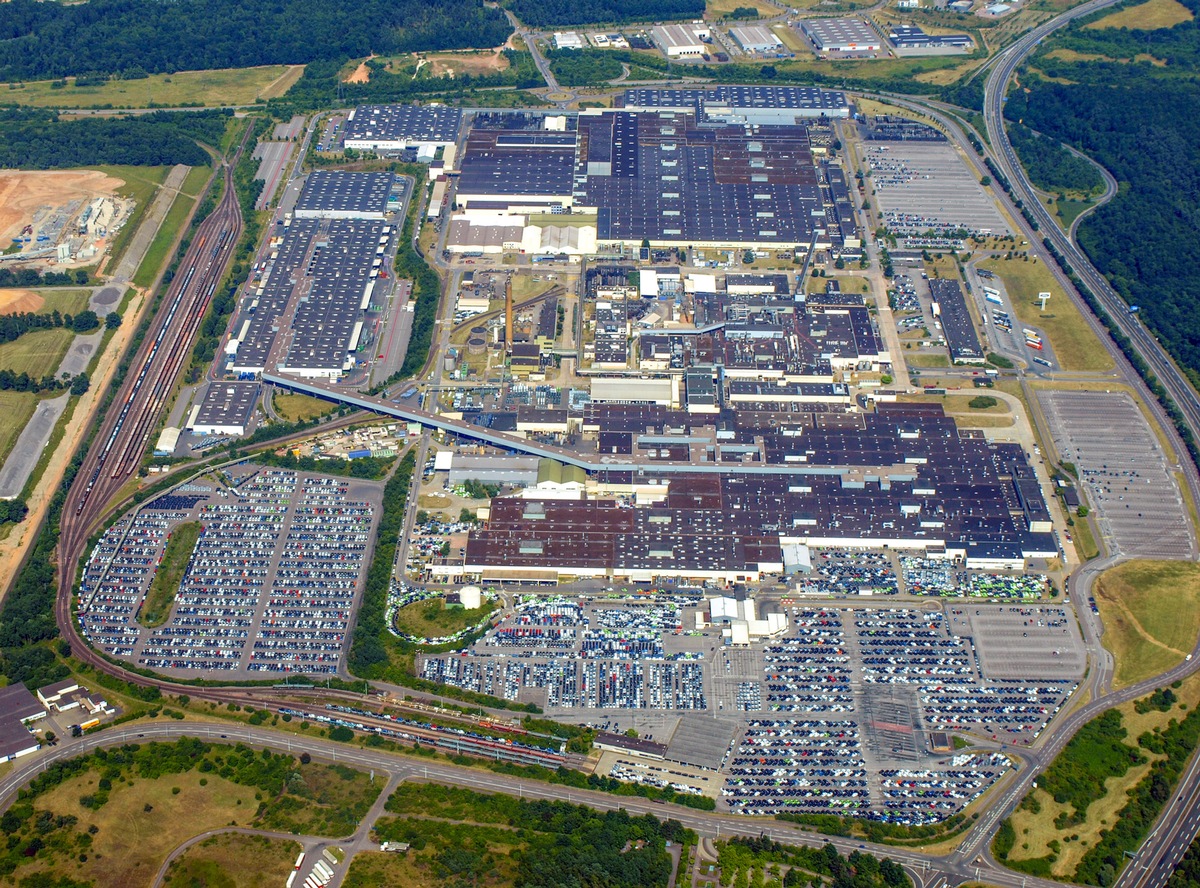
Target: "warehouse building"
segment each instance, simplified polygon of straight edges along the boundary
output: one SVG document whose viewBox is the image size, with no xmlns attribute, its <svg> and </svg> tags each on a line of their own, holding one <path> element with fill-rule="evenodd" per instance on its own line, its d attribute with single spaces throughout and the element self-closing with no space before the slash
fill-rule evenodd
<svg viewBox="0 0 1200 888">
<path fill-rule="evenodd" d="M 576 133 L 570 132 L 473 128 L 469 135 L 461 161 L 456 201 L 460 207 L 515 211 L 524 208 L 543 211 L 571 206 L 573 193 L 572 173 L 576 151 Z"/>
<path fill-rule="evenodd" d="M 694 114 L 700 123 L 719 122 L 755 125 L 791 125 L 801 118 L 849 118 L 850 108 L 844 93 L 812 87 L 784 86 L 724 86 L 710 89 L 690 88 L 633 88 L 626 90 L 620 100 L 621 107 L 628 111 L 665 111 Z"/>
<path fill-rule="evenodd" d="M 414 148 L 426 153 L 455 144 L 462 121 L 461 108 L 438 105 L 387 104 L 383 105 L 360 105 L 350 112 L 345 125 L 344 146 L 353 150 L 386 153 L 394 153 Z"/>
<path fill-rule="evenodd" d="M 692 114 L 615 111 L 588 111 L 579 116 L 580 147 L 576 163 L 574 205 L 597 214 L 597 241 L 635 246 L 647 239 L 656 244 L 745 247 L 776 245 L 792 249 L 809 244 L 812 238 L 811 217 L 821 210 L 821 200 L 806 127 L 780 126 L 748 133 L 745 126 L 698 127 Z"/>
<path fill-rule="evenodd" d="M 197 436 L 223 435 L 240 436 L 245 434 L 258 398 L 260 387 L 257 382 L 241 382 L 215 381 L 210 384 L 201 403 L 193 408 L 187 424 L 187 429 Z"/>
<path fill-rule="evenodd" d="M 263 373 L 282 334 L 286 348 L 281 357 L 276 354 L 277 369 L 311 378 L 337 379 L 356 364 L 355 354 L 363 342 L 364 320 L 380 280 L 380 274 L 394 253 L 394 226 L 380 221 L 340 219 L 323 220 L 310 218 L 286 221 L 281 233 L 271 238 L 269 257 L 241 301 L 232 334 L 225 347 L 225 369 L 228 374 L 250 377 Z M 294 299 L 296 308 L 288 329 L 281 331 L 281 320 Z"/>
<path fill-rule="evenodd" d="M 407 186 L 404 180 L 389 172 L 369 173 L 319 170 L 310 173 L 306 179 L 294 211 L 295 217 L 301 219 L 384 219 L 388 213 L 398 211 Z"/>
<path fill-rule="evenodd" d="M 21 756 L 35 752 L 41 748 L 39 741 L 30 731 L 27 725 L 46 716 L 46 710 L 21 682 L 0 689 L 0 759 L 0 764 L 11 761 Z"/>
<path fill-rule="evenodd" d="M 534 456 L 468 455 L 455 453 L 452 458 L 449 473 L 450 486 L 460 486 L 469 481 L 475 481 L 482 484 L 518 487 L 530 487 L 537 484 L 539 473 L 539 458 Z"/>
<path fill-rule="evenodd" d="M 743 51 L 749 54 L 777 54 L 783 52 L 784 46 L 780 38 L 768 27 L 760 25 L 739 25 L 730 28 L 730 34 Z"/>
<path fill-rule="evenodd" d="M 565 49 L 580 50 L 584 48 L 584 42 L 581 36 L 578 32 L 555 32 L 552 38 L 552 42 L 555 49 L 561 50 Z"/>
<path fill-rule="evenodd" d="M 972 39 L 967 34 L 928 34 L 918 26 L 897 26 L 890 28 L 888 35 L 888 41 L 897 56 L 963 54 L 971 51 L 973 47 Z"/>
<path fill-rule="evenodd" d="M 818 52 L 852 53 L 875 52 L 882 49 L 882 41 L 877 31 L 868 22 L 858 19 L 838 18 L 805 20 L 801 21 L 801 28 Z"/>
<path fill-rule="evenodd" d="M 951 359 L 955 363 L 966 363 L 979 364 L 984 362 L 985 358 L 960 282 L 956 280 L 937 279 L 929 281 L 934 317 L 940 319 Z"/>
<path fill-rule="evenodd" d="M 704 24 L 670 24 L 654 26 L 651 30 L 651 36 L 655 44 L 668 58 L 699 58 L 709 51 L 707 42 L 711 40 L 711 31 Z"/>
</svg>

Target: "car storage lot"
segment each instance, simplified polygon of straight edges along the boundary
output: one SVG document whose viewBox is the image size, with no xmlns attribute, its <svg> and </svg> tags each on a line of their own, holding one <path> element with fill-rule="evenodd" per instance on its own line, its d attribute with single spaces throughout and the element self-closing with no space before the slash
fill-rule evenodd
<svg viewBox="0 0 1200 888">
<path fill-rule="evenodd" d="M 969 598 L 907 605 L 894 599 L 872 604 L 798 602 L 784 608 L 789 628 L 784 633 L 743 647 L 725 646 L 718 627 L 696 631 L 695 614 L 704 604 L 694 593 L 680 600 L 531 597 L 521 600 L 492 630 L 465 651 L 425 656 L 418 663 L 422 676 L 509 699 L 541 703 L 552 716 L 618 731 L 637 724 L 644 738 L 667 744 L 666 759 L 718 778 L 695 784 L 718 796 L 721 809 L 753 814 L 836 813 L 915 823 L 941 819 L 963 808 L 1010 767 L 999 750 L 957 755 L 931 749 L 931 731 L 958 732 L 995 746 L 1027 744 L 1037 737 L 1073 690 L 1083 670 L 1083 647 L 1076 624 L 1063 607 L 1041 600 L 998 603 Z M 852 581 L 878 582 L 879 563 L 841 555 Z M 717 748 L 697 750 L 695 734 L 708 720 L 708 744 Z"/>
<path fill-rule="evenodd" d="M 1188 558 L 1193 551 L 1192 535 L 1181 493 L 1168 465 L 1166 455 L 1137 405 L 1127 393 L 1040 390 L 1037 394 L 1061 460 L 1075 464 L 1106 537 L 1122 554 L 1145 558 Z"/>
<path fill-rule="evenodd" d="M 272 674 L 335 674 L 347 644 L 349 623 L 360 594 L 381 495 L 379 484 L 254 466 L 239 466 L 228 476 L 180 486 L 148 503 L 110 528 L 91 553 L 81 587 L 79 617 L 85 636 L 105 653 L 171 675 L 217 674 L 226 679 L 268 677 Z M 139 624 L 138 613 L 163 555 L 169 534 L 184 522 L 198 522 L 202 528 L 166 623 L 155 629 Z"/>
</svg>

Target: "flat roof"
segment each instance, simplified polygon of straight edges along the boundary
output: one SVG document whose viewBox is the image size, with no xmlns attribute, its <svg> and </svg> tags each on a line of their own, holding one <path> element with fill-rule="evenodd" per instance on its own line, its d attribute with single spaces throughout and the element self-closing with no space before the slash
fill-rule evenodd
<svg viewBox="0 0 1200 888">
<path fill-rule="evenodd" d="M 844 92 L 811 87 L 791 86 L 724 86 L 713 88 L 660 88 L 644 87 L 627 89 L 623 96 L 624 107 L 694 109 L 698 114 L 711 104 L 741 109 L 756 108 L 837 111 L 844 112 L 848 106 Z"/>
<path fill-rule="evenodd" d="M 929 282 L 932 299 L 940 305 L 940 318 L 952 361 L 980 362 L 984 358 L 983 350 L 965 300 L 965 295 L 959 280 L 931 279 Z"/>
<path fill-rule="evenodd" d="M 194 426 L 245 426 L 249 420 L 258 397 L 260 386 L 258 382 L 246 382 L 214 381 L 208 386 L 199 410 L 190 425 Z"/>
<path fill-rule="evenodd" d="M 805 126 L 763 127 L 749 134 L 743 126 L 698 127 L 692 114 L 616 112 L 580 116 L 580 154 L 575 168 L 576 204 L 597 207 L 597 239 L 602 240 L 740 244 L 753 243 L 806 244 L 812 239 L 811 216 L 823 206 Z"/>
<path fill-rule="evenodd" d="M 404 181 L 391 172 L 373 172 L 369 173 L 323 170 L 318 170 L 308 174 L 294 210 L 298 215 L 347 214 L 380 217 L 388 211 L 390 202 L 394 203 L 393 193 L 404 186 Z"/>
<path fill-rule="evenodd" d="M 393 141 L 439 143 L 452 143 L 456 141 L 462 120 L 462 112 L 459 107 L 403 104 L 358 105 L 347 118 L 344 133 L 345 141 Z"/>
<path fill-rule="evenodd" d="M 801 27 L 819 49 L 829 50 L 864 49 L 881 47 L 882 40 L 878 32 L 865 20 L 851 18 L 831 18 L 827 19 L 807 19 L 801 21 Z"/>
<path fill-rule="evenodd" d="M 572 192 L 572 173 L 576 149 L 576 133 L 550 131 L 472 129 L 459 165 L 458 195 L 467 196 L 494 196 L 498 198 L 522 195 L 569 198 Z"/>
<path fill-rule="evenodd" d="M 772 31 L 768 27 L 760 25 L 738 25 L 730 28 L 730 33 L 739 44 L 745 49 L 782 47 L 782 40 Z"/>
<path fill-rule="evenodd" d="M 34 717 L 45 712 L 44 708 L 34 695 L 22 683 L 16 683 L 0 689 L 0 712 L 17 719 L 18 721 Z"/>
</svg>

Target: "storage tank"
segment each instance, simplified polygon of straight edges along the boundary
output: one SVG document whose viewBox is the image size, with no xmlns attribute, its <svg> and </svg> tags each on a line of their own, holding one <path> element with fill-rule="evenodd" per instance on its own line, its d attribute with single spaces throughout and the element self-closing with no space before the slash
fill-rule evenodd
<svg viewBox="0 0 1200 888">
<path fill-rule="evenodd" d="M 480 587 L 471 585 L 462 587 L 459 592 L 459 599 L 462 606 L 466 609 L 476 609 L 480 607 L 482 603 L 482 591 Z"/>
</svg>

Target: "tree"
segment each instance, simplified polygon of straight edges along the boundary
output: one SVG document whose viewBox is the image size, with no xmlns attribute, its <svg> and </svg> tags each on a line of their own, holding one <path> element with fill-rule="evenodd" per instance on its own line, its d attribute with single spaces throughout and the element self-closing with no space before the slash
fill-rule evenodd
<svg viewBox="0 0 1200 888">
<path fill-rule="evenodd" d="M 117 311 L 111 311 L 105 317 L 105 327 L 109 330 L 117 330 L 121 325 L 122 321 L 122 317 Z"/>
<path fill-rule="evenodd" d="M 1088 507 L 1082 505 L 1078 507 L 1077 512 L 1078 517 L 1082 518 L 1086 518 L 1090 511 Z"/>
<path fill-rule="evenodd" d="M 983 187 L 989 187 L 992 181 L 990 176 L 985 175 L 981 178 L 980 183 Z"/>
</svg>

